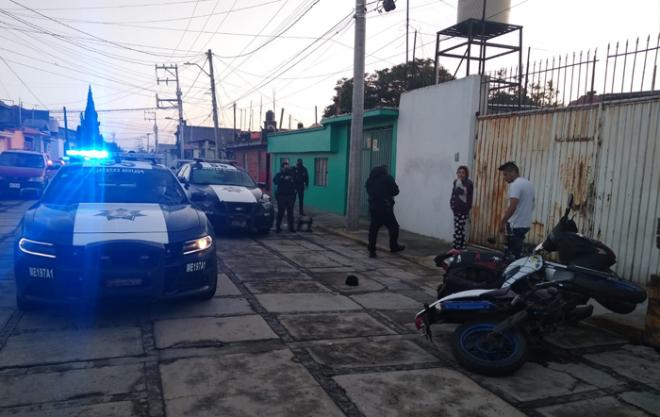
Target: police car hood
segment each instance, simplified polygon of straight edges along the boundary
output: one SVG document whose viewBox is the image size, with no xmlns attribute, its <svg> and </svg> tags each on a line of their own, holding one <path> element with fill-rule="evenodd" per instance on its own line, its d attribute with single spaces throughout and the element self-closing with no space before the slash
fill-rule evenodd
<svg viewBox="0 0 660 417">
<path fill-rule="evenodd" d="M 198 211 L 187 205 L 169 206 L 154 204 L 90 203 L 82 203 L 75 205 L 66 206 L 52 205 L 40 205 L 33 209 L 32 217 L 26 213 L 25 230 L 30 236 L 54 243 L 80 245 L 115 240 L 138 240 L 164 244 L 177 240 L 199 236 L 204 230 L 204 225 L 201 220 Z"/>
<path fill-rule="evenodd" d="M 221 202 L 251 203 L 255 203 L 261 199 L 262 191 L 258 188 L 248 188 L 243 186 L 231 185 L 199 185 L 198 188 L 205 193 L 213 193 Z"/>
</svg>

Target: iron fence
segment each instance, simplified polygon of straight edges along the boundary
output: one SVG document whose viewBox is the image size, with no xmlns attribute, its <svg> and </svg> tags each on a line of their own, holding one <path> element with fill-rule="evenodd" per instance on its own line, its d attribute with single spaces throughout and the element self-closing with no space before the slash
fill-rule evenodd
<svg viewBox="0 0 660 417">
<path fill-rule="evenodd" d="M 521 73 L 518 66 L 501 69 L 488 74 L 488 112 L 493 113 L 553 107 L 561 107 L 648 96 L 660 94 L 658 78 L 658 56 L 660 49 L 660 33 L 654 38 L 650 35 L 644 39 L 639 37 L 633 42 L 626 41 L 608 44 L 605 52 L 596 49 L 560 55 L 529 63 L 529 49 L 526 62 Z"/>
</svg>

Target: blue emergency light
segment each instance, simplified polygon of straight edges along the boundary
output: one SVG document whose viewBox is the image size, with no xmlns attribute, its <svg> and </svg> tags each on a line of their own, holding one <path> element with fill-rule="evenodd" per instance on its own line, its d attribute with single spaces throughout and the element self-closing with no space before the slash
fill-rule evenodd
<svg viewBox="0 0 660 417">
<path fill-rule="evenodd" d="M 82 157 L 86 159 L 105 159 L 109 158 L 110 154 L 105 150 L 83 149 L 70 149 L 66 151 L 66 155 L 70 157 Z"/>
</svg>

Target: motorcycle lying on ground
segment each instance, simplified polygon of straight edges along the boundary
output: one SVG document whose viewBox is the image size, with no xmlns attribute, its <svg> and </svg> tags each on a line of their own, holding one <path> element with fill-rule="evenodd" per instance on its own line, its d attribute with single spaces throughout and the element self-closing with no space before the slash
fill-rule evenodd
<svg viewBox="0 0 660 417">
<path fill-rule="evenodd" d="M 439 299 L 457 292 L 473 289 L 493 289 L 500 288 L 504 281 L 503 273 L 507 266 L 515 260 L 508 250 L 510 246 L 509 240 L 513 233 L 509 232 L 504 235 L 504 255 L 493 252 L 468 250 L 459 250 L 453 249 L 445 254 L 438 255 L 434 260 L 436 265 L 444 270 L 444 280 L 439 286 L 437 291 Z M 568 217 L 573 206 L 573 197 L 571 194 L 566 210 L 546 241 L 544 249 L 551 252 L 558 251 L 559 259 L 562 264 L 571 264 L 606 272 L 616 261 L 616 257 L 613 251 L 601 242 L 587 237 L 577 233 L 577 227 L 574 221 Z M 490 238 L 489 243 L 495 243 L 495 238 Z"/>
<path fill-rule="evenodd" d="M 503 376 L 513 373 L 525 363 L 528 352 L 528 341 L 538 341 L 564 323 L 574 323 L 589 317 L 593 311 L 593 306 L 585 304 L 592 298 L 607 308 L 618 313 L 628 313 L 647 298 L 645 291 L 637 285 L 621 278 L 609 271 L 601 271 L 576 265 L 567 265 L 545 260 L 538 253 L 544 250 L 555 251 L 566 254 L 566 249 L 560 246 L 577 239 L 569 229 L 575 228 L 574 222 L 568 219 L 572 197 L 566 213 L 544 242 L 535 247 L 535 254 L 512 262 L 503 273 L 504 284 L 499 289 L 475 289 L 454 293 L 425 306 L 415 317 L 415 326 L 431 340 L 431 325 L 440 322 L 462 323 L 453 333 L 450 340 L 452 353 L 461 366 L 476 373 L 493 376 Z M 601 266 L 612 262 L 612 255 L 601 250 L 584 257 L 583 262 Z"/>
</svg>

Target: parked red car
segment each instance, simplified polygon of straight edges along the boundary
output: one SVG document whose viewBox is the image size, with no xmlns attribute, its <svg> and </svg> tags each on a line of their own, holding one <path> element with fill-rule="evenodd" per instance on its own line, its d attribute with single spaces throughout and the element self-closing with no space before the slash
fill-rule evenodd
<svg viewBox="0 0 660 417">
<path fill-rule="evenodd" d="M 47 185 L 49 178 L 48 171 L 49 167 L 48 158 L 46 154 L 38 152 L 18 150 L 10 150 L 0 153 L 0 196 L 4 197 L 11 196 L 30 196 L 39 197 Z"/>
</svg>

